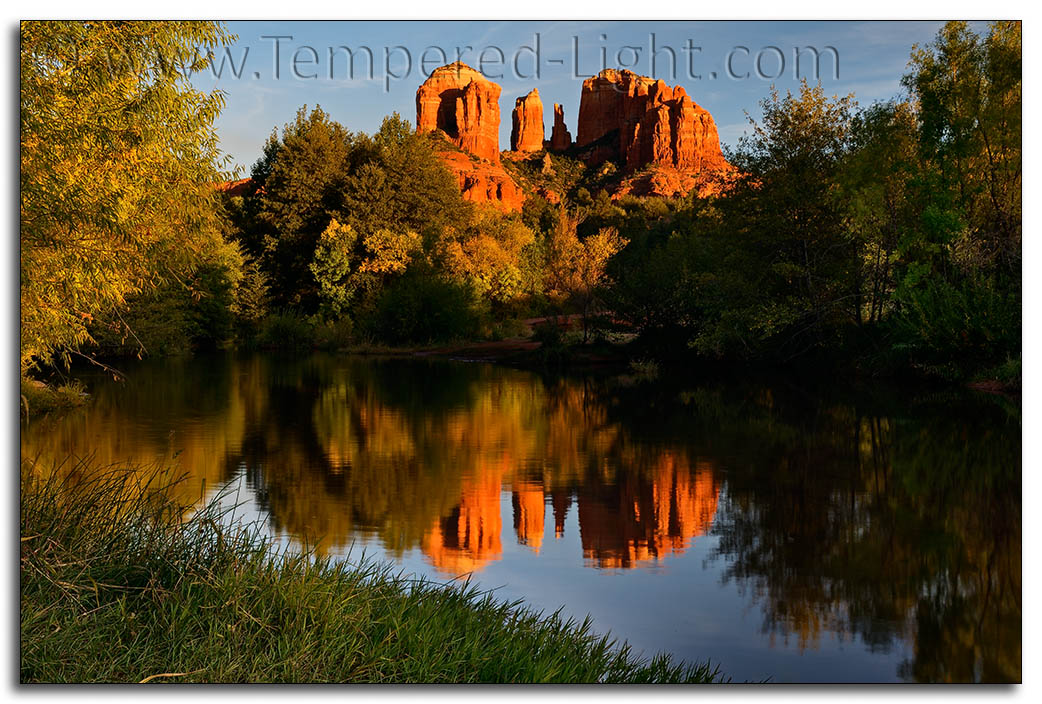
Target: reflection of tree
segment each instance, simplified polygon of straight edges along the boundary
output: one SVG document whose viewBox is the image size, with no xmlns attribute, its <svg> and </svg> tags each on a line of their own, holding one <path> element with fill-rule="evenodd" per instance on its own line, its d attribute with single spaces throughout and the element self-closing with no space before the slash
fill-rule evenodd
<svg viewBox="0 0 1042 704">
<path fill-rule="evenodd" d="M 242 471 L 276 527 L 325 551 L 342 548 L 360 533 L 373 535 L 392 553 L 418 548 L 446 576 L 478 570 L 502 554 L 504 490 L 510 492 L 515 540 L 536 553 L 545 547 L 548 501 L 556 538 L 563 537 L 566 517 L 576 503 L 585 564 L 597 567 L 639 567 L 689 549 L 693 540 L 711 530 L 726 579 L 747 591 L 763 610 L 766 633 L 814 648 L 826 633 L 858 638 L 880 650 L 905 641 L 913 653 L 898 674 L 915 681 L 1017 680 L 1020 676 L 1020 409 L 942 398 L 908 407 L 908 400 L 821 398 L 801 391 L 733 384 L 680 389 L 678 383 L 640 384 L 608 379 L 546 379 L 504 368 L 397 360 L 338 359 L 319 355 L 305 360 L 262 357 L 140 366 L 125 387 L 97 386 L 93 407 L 57 423 L 33 423 L 22 434 L 23 457 L 39 457 L 43 466 L 89 447 L 100 464 L 167 462 L 191 474 L 178 490 L 186 503 Z"/>
<path fill-rule="evenodd" d="M 911 641 L 915 656 L 901 668 L 900 676 L 917 681 L 1008 681 L 1020 678 L 1020 535 L 1019 422 L 1007 423 L 989 407 L 954 410 L 950 404 L 930 406 L 923 417 L 896 422 L 840 405 L 821 404 L 816 412 L 783 414 L 778 405 L 743 404 L 760 417 L 732 424 L 728 418 L 717 418 L 716 437 L 730 436 L 737 455 L 728 475 L 727 497 L 721 507 L 714 532 L 721 536 L 717 555 L 728 562 L 725 578 L 749 589 L 763 609 L 768 633 L 796 637 L 801 647 L 815 647 L 823 632 L 856 635 L 874 648 L 887 649 L 898 639 Z M 775 426 L 787 440 L 778 444 L 739 437 L 751 426 Z M 990 430 L 975 433 L 970 418 Z"/>
<path fill-rule="evenodd" d="M 201 364 L 179 359 L 140 363 L 130 368 L 126 382 L 96 380 L 89 386 L 92 397 L 91 405 L 56 418 L 44 417 L 21 429 L 21 459 L 34 463 L 38 471 L 78 471 L 77 460 L 84 460 L 94 470 L 129 468 L 146 480 L 167 483 L 177 480 L 168 491 L 183 506 L 193 506 L 205 492 L 225 484 L 234 474 L 235 465 L 228 460 L 242 439 L 246 412 L 235 391 L 238 380 L 228 358 L 219 354 Z M 143 481 L 128 483 L 127 487 L 148 485 Z"/>
</svg>

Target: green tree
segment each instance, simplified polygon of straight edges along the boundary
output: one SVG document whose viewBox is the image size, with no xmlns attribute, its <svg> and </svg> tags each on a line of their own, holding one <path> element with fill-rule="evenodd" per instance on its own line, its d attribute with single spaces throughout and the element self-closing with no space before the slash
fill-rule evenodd
<svg viewBox="0 0 1042 704">
<path fill-rule="evenodd" d="M 715 355 L 764 356 L 787 360 L 836 343 L 839 332 L 857 318 L 859 306 L 857 295 L 858 260 L 856 247 L 845 226 L 842 210 L 834 196 L 839 175 L 850 147 L 854 103 L 851 96 L 827 98 L 821 87 L 803 83 L 798 95 L 774 93 L 762 102 L 763 118 L 730 158 L 745 177 L 727 194 L 697 214 L 687 233 L 696 249 L 693 259 L 700 263 L 692 273 L 700 290 L 689 300 L 694 307 L 688 317 L 697 323 L 690 343 L 701 352 Z"/>
<path fill-rule="evenodd" d="M 357 234 L 350 225 L 343 225 L 334 218 L 320 236 L 313 261 L 310 268 L 318 284 L 324 312 L 335 318 L 339 318 L 347 310 L 357 287 L 355 272 Z"/>
<path fill-rule="evenodd" d="M 457 181 L 435 154 L 428 136 L 416 134 L 409 122 L 395 113 L 384 119 L 378 132 L 371 137 L 360 137 L 353 158 L 353 167 L 345 183 L 343 211 L 345 218 L 360 232 L 374 232 L 382 228 L 397 232 L 411 231 L 420 233 L 428 243 L 437 238 L 446 227 L 459 225 L 469 220 L 469 209 L 462 199 Z"/>
<path fill-rule="evenodd" d="M 203 93 L 191 87 L 190 74 L 207 68 L 215 49 L 233 39 L 221 24 L 209 22 L 131 22 L 35 21 L 21 23 L 20 29 L 21 369 L 51 360 L 56 353 L 68 354 L 90 339 L 88 325 L 96 316 L 124 307 L 128 299 L 163 282 L 180 282 L 193 265 L 222 244 L 214 185 L 225 178 L 213 123 L 224 103 L 221 92 Z"/>
<path fill-rule="evenodd" d="M 313 313 L 318 307 L 319 293 L 309 269 L 320 236 L 332 219 L 343 212 L 345 182 L 348 176 L 354 136 L 319 107 L 309 111 L 305 106 L 299 109 L 293 122 L 284 126 L 281 137 L 273 132 L 264 148 L 264 155 L 254 166 L 253 177 L 258 183 L 258 231 L 244 233 L 248 251 L 254 256 L 259 256 L 268 275 L 272 301 L 277 306 L 298 308 Z"/>
<path fill-rule="evenodd" d="M 946 184 L 954 193 L 966 229 L 958 234 L 965 242 L 958 257 L 964 267 L 998 269 L 1011 274 L 1020 270 L 1021 236 L 1021 128 L 1022 82 L 1020 21 L 993 22 L 986 37 L 975 35 L 965 22 L 947 22 L 933 43 L 912 52 L 911 71 L 903 80 L 918 105 L 922 155 L 937 168 Z"/>
<path fill-rule="evenodd" d="M 422 253 L 422 241 L 417 233 L 410 231 L 398 232 L 383 228 L 359 236 L 352 226 L 333 219 L 320 237 L 310 269 L 319 285 L 323 312 L 336 319 L 347 314 L 353 306 L 367 313 L 383 286 L 391 279 L 403 275 L 413 259 Z"/>
<path fill-rule="evenodd" d="M 842 168 L 835 200 L 844 216 L 846 228 L 860 256 L 854 289 L 856 322 L 877 324 L 892 310 L 896 268 L 900 265 L 899 251 L 910 242 L 909 233 L 917 228 L 926 175 L 920 162 L 917 145 L 917 124 L 913 107 L 907 102 L 891 101 L 874 105 L 858 114 L 852 123 L 852 149 Z"/>
<path fill-rule="evenodd" d="M 895 348 L 913 364 L 945 376 L 961 376 L 1020 357 L 1021 307 L 1021 29 L 1019 21 L 992 23 L 986 36 L 977 36 L 964 22 L 949 22 L 931 44 L 913 51 L 910 73 L 903 78 L 916 108 L 920 189 L 913 196 L 919 218 L 901 234 L 892 323 Z"/>
</svg>

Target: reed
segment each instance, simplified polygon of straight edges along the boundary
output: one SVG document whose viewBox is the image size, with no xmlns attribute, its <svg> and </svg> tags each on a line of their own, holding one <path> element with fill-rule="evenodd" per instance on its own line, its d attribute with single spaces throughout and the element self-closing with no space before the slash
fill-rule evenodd
<svg viewBox="0 0 1042 704">
<path fill-rule="evenodd" d="M 23 465 L 21 500 L 21 681 L 53 683 L 119 682 L 350 683 L 596 683 L 695 683 L 720 681 L 720 672 L 707 664 L 676 663 L 666 654 L 647 659 L 636 656 L 627 645 L 594 633 L 592 624 L 534 611 L 520 602 L 504 602 L 467 584 L 445 585 L 414 579 L 376 562 L 348 564 L 274 548 L 255 528 L 232 523 L 215 501 L 197 510 L 173 504 L 161 489 L 167 478 L 157 474 L 91 469 L 83 462 L 45 475 Z"/>
</svg>

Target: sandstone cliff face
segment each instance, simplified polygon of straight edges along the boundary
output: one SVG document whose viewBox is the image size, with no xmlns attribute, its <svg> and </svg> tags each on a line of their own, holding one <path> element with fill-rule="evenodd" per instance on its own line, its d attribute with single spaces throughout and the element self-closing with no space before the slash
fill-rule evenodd
<svg viewBox="0 0 1042 704">
<path fill-rule="evenodd" d="M 533 89 L 530 93 L 517 99 L 512 115 L 511 150 L 518 152 L 529 152 L 538 151 L 543 148 L 544 135 L 543 108 L 537 89 Z"/>
<path fill-rule="evenodd" d="M 571 146 L 572 140 L 571 134 L 567 129 L 564 117 L 563 105 L 554 103 L 554 119 L 550 143 L 550 148 L 555 151 L 562 151 Z"/>
<path fill-rule="evenodd" d="M 460 62 L 437 68 L 420 87 L 416 97 L 418 132 L 425 133 L 435 130 L 441 130 L 460 148 L 480 158 L 499 164 L 500 86 L 488 80 L 479 72 Z"/>
<path fill-rule="evenodd" d="M 520 210 L 526 196 L 510 175 L 501 165 L 475 161 L 467 154 L 454 151 L 444 151 L 437 154 L 445 165 L 457 178 L 462 195 L 465 200 L 477 203 L 490 203 L 501 211 L 508 212 Z"/>
<path fill-rule="evenodd" d="M 577 144 L 581 147 L 589 147 L 585 157 L 591 164 L 614 158 L 623 164 L 628 173 L 653 165 L 675 169 L 689 176 L 701 173 L 732 170 L 721 151 L 715 122 L 710 114 L 691 100 L 682 86 L 671 88 L 662 81 L 641 76 L 625 70 L 606 69 L 596 76 L 585 80 L 582 87 L 578 125 Z"/>
<path fill-rule="evenodd" d="M 525 195 L 501 165 L 498 139 L 500 122 L 499 99 L 502 88 L 462 62 L 437 68 L 417 91 L 417 131 L 422 134 L 440 129 L 463 153 L 448 149 L 439 152 L 439 157 L 457 178 L 464 199 L 478 203 L 490 203 L 502 211 L 520 210 Z M 541 103 L 539 121 L 541 130 Z"/>
</svg>

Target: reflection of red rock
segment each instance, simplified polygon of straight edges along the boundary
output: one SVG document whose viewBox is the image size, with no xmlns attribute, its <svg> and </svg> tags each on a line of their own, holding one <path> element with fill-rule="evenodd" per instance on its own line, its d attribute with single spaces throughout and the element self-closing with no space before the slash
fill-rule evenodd
<svg viewBox="0 0 1042 704">
<path fill-rule="evenodd" d="M 716 511 L 719 488 L 710 466 L 700 465 L 693 472 L 685 466 L 678 466 L 674 455 L 663 454 L 651 480 L 632 479 L 608 495 L 579 490 L 579 520 L 584 557 L 600 568 L 632 568 L 644 561 L 658 560 L 672 553 L 681 553 L 689 547 L 691 539 L 708 531 Z"/>
<path fill-rule="evenodd" d="M 538 89 L 533 89 L 530 93 L 517 99 L 512 115 L 511 150 L 519 152 L 540 151 L 543 147 L 544 125 L 542 104 L 539 96 Z"/>
<path fill-rule="evenodd" d="M 422 540 L 421 548 L 432 565 L 442 572 L 452 576 L 479 570 L 492 560 L 499 559 L 502 552 L 501 535 L 502 525 L 500 507 L 501 479 L 504 467 L 480 467 L 474 479 L 464 479 L 460 505 L 449 515 L 433 525 Z"/>
<path fill-rule="evenodd" d="M 518 542 L 529 547 L 538 554 L 543 538 L 545 515 L 545 501 L 544 494 L 541 484 L 523 483 L 514 484 L 512 497 L 514 514 L 514 527 L 517 534 Z"/>
<path fill-rule="evenodd" d="M 625 70 L 607 69 L 583 82 L 579 112 L 577 145 L 588 148 L 583 156 L 592 165 L 610 159 L 617 161 L 631 174 L 651 164 L 675 172 L 647 179 L 642 186 L 646 195 L 671 195 L 693 189 L 699 176 L 704 179 L 715 173 L 727 173 L 733 170 L 723 157 L 714 120 L 708 112 L 693 102 L 682 87 L 671 88 L 662 81 L 641 76 Z M 635 194 L 641 189 L 630 186 Z"/>
<path fill-rule="evenodd" d="M 633 568 L 689 549 L 692 539 L 709 531 L 716 511 L 719 488 L 711 465 L 701 463 L 692 470 L 683 458 L 667 452 L 657 457 L 650 473 L 627 476 L 619 486 L 580 487 L 578 491 L 578 517 L 583 556 L 593 566 L 605 568 Z M 429 562 L 441 573 L 452 576 L 477 571 L 502 555 L 501 491 L 513 465 L 506 454 L 497 462 L 479 467 L 472 478 L 463 479 L 459 506 L 429 528 L 420 545 Z M 519 542 L 539 553 L 544 537 L 546 490 L 537 482 L 519 481 L 512 483 L 513 525 Z M 551 492 L 555 538 L 563 537 L 566 514 L 571 503 L 571 492 Z"/>
<path fill-rule="evenodd" d="M 570 492 L 554 491 L 551 499 L 553 511 L 555 527 L 555 538 L 558 539 L 564 537 L 564 526 L 568 511 L 571 505 L 572 497 Z"/>
</svg>

